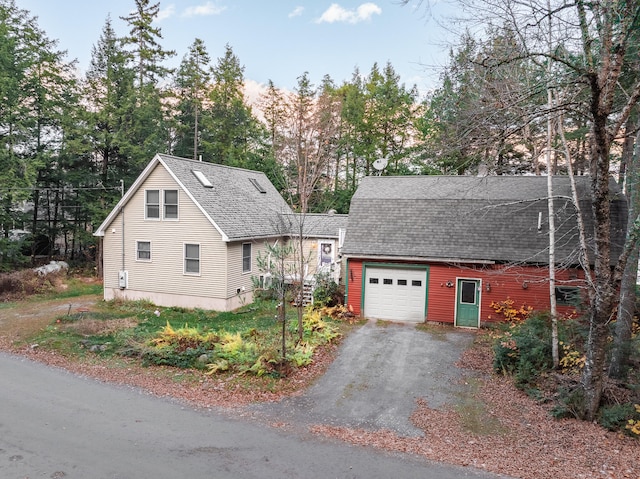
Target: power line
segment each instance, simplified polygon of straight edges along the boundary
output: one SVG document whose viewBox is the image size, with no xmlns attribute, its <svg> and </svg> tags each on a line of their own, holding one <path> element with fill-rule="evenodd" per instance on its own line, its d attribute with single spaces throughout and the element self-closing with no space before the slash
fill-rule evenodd
<svg viewBox="0 0 640 479">
<path fill-rule="evenodd" d="M 64 191 L 71 192 L 79 190 L 85 191 L 86 190 L 121 190 L 121 186 L 115 187 L 104 187 L 74 187 L 70 188 L 66 187 L 26 187 L 22 188 L 20 187 L 0 188 L 0 192 L 23 191 Z"/>
</svg>

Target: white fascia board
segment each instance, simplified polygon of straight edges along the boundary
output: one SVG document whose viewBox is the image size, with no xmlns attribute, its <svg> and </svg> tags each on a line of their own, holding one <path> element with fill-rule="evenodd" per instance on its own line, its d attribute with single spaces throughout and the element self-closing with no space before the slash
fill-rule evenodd
<svg viewBox="0 0 640 479">
<path fill-rule="evenodd" d="M 160 161 L 160 157 L 156 154 L 154 157 L 145 168 L 124 195 L 119 201 L 106 218 L 93 235 L 96 236 L 104 236 L 108 227 L 118 213 L 125 205 L 146 179 L 154 168 Z"/>
</svg>

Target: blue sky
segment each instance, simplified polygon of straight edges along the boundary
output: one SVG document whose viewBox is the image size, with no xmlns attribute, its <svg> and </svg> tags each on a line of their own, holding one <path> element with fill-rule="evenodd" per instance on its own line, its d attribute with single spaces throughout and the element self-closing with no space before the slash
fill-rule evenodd
<svg viewBox="0 0 640 479">
<path fill-rule="evenodd" d="M 447 60 L 447 49 L 442 43 L 446 33 L 425 12 L 424 5 L 416 10 L 417 4 L 402 6 L 395 0 L 354 1 L 340 0 L 334 3 L 330 0 L 161 0 L 161 15 L 157 22 L 163 36 L 162 46 L 176 51 L 177 55 L 166 65 L 176 67 L 196 37 L 203 40 L 214 64 L 224 53 L 225 44 L 229 44 L 245 69 L 245 80 L 263 85 L 271 79 L 278 88 L 293 89 L 300 75 L 307 71 L 312 82 L 318 86 L 325 74 L 329 74 L 337 84 L 350 80 L 356 66 L 364 76 L 369 73 L 374 63 L 384 66 L 389 60 L 407 87 L 416 84 L 422 93 L 437 85 L 439 69 Z M 31 12 L 50 39 L 59 41 L 58 48 L 68 50 L 68 59 L 77 59 L 80 70 L 84 71 L 89 62 L 92 46 L 97 43 L 106 18 L 110 14 L 117 35 L 128 34 L 125 22 L 119 19 L 134 10 L 134 0 L 89 1 L 85 0 L 16 0 L 17 6 Z M 430 9 L 437 16 L 444 4 L 434 3 Z"/>
</svg>

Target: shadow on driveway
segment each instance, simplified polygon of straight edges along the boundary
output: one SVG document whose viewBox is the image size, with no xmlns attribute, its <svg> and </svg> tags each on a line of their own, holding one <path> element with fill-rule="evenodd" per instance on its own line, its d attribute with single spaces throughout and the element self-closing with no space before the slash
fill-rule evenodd
<svg viewBox="0 0 640 479">
<path fill-rule="evenodd" d="M 464 386 L 461 382 L 462 371 L 454 365 L 464 350 L 471 346 L 475 336 L 475 332 L 443 327 L 427 331 L 416 329 L 414 324 L 380 323 L 370 321 L 349 335 L 342 344 L 336 359 L 322 378 L 300 397 L 288 398 L 277 403 L 251 405 L 249 411 L 293 424 L 317 424 L 374 430 L 388 429 L 402 436 L 422 436 L 422 431 L 411 424 L 410 417 L 416 406 L 416 399 L 423 398 L 432 409 L 455 403 Z"/>
</svg>

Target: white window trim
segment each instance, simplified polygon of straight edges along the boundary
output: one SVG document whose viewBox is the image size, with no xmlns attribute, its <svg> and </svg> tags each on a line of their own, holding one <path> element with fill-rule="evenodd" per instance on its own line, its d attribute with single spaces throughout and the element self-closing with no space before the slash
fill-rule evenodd
<svg viewBox="0 0 640 479">
<path fill-rule="evenodd" d="M 135 255 L 135 260 L 139 262 L 152 262 L 152 242 L 148 240 L 136 240 Z M 139 256 L 139 244 L 142 243 L 148 243 L 149 245 L 149 259 L 141 259 Z"/>
<path fill-rule="evenodd" d="M 180 206 L 179 208 L 180 201 L 180 197 L 179 190 L 170 188 L 171 189 L 163 189 L 161 196 L 162 203 L 161 207 L 162 213 L 162 219 L 165 221 L 179 221 L 179 216 Z M 166 214 L 166 210 L 165 193 L 168 191 L 176 191 L 176 204 L 177 209 L 176 214 L 176 218 L 167 218 Z"/>
<path fill-rule="evenodd" d="M 242 274 L 248 274 L 252 272 L 253 252 L 252 243 L 248 242 L 244 243 L 242 243 L 241 248 L 241 260 Z M 244 258 L 245 260 L 244 251 L 244 246 L 248 244 L 250 249 L 249 254 L 249 269 L 247 270 L 244 269 Z"/>
<path fill-rule="evenodd" d="M 202 258 L 201 243 L 187 243 L 186 241 L 183 245 L 183 275 L 190 276 L 201 276 L 202 266 Z M 198 245 L 198 264 L 199 268 L 197 273 L 193 272 L 187 272 L 186 269 L 187 259 L 186 255 L 187 251 L 187 245 Z"/>
<path fill-rule="evenodd" d="M 150 221 L 161 221 L 162 201 L 162 190 L 155 188 L 144 189 L 144 219 Z M 148 206 L 149 205 L 148 198 L 148 191 L 157 191 L 159 196 L 157 206 L 158 204 L 158 217 L 148 217 Z"/>
</svg>

